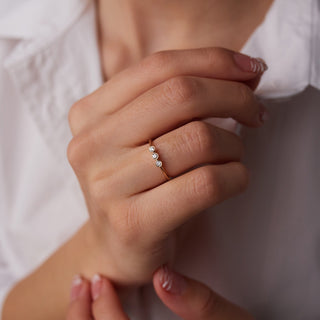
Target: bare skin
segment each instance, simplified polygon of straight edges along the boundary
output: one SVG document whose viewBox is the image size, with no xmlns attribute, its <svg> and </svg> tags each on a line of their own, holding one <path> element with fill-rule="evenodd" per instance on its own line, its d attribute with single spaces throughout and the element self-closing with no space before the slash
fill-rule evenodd
<svg viewBox="0 0 320 320">
<path fill-rule="evenodd" d="M 138 285 L 151 280 L 153 271 L 173 257 L 176 232 L 180 226 L 203 210 L 229 198 L 244 190 L 247 184 L 247 170 L 240 162 L 243 151 L 242 142 L 237 136 L 200 121 L 205 117 L 232 117 L 247 126 L 256 127 L 263 125 L 261 116 L 265 110 L 254 97 L 253 90 L 263 71 L 244 70 L 237 65 L 233 52 L 216 48 L 152 53 L 159 50 L 220 46 L 239 49 L 262 19 L 270 5 L 270 1 L 243 1 L 240 9 L 236 1 L 211 1 L 208 11 L 209 1 L 188 0 L 180 12 L 177 0 L 159 2 L 157 10 L 148 1 L 142 9 L 138 1 L 107 1 L 99 8 L 102 61 L 105 77 L 109 81 L 92 94 L 76 103 L 71 109 L 69 119 L 74 137 L 68 148 L 69 160 L 79 180 L 87 203 L 89 214 L 88 222 L 64 245 L 41 266 L 15 286 L 10 292 L 4 305 L 3 320 L 22 319 L 36 319 L 60 320 L 65 318 L 68 302 L 70 281 L 74 274 L 81 274 L 88 278 L 98 272 L 120 285 Z M 152 138 L 171 176 L 180 176 L 166 183 L 161 171 L 153 166 L 146 143 L 148 138 Z M 125 33 L 125 27 L 121 28 L 116 23 L 121 12 L 129 17 L 123 20 L 130 24 L 133 33 Z M 242 40 L 236 43 L 233 33 L 244 24 L 244 20 L 248 22 L 242 33 Z M 182 21 L 175 30 L 173 16 L 180 16 Z M 187 154 L 185 162 L 177 164 L 176 158 L 182 159 L 181 154 Z M 259 10 L 253 15 L 251 9 L 258 3 Z M 210 163 L 195 170 L 191 168 L 204 163 Z M 234 40 L 233 45 L 224 41 L 229 37 Z M 108 16 L 112 9 L 117 20 Z M 155 17 L 155 11 L 158 18 L 154 21 L 146 17 Z M 114 34 L 106 33 L 105 30 L 113 30 Z M 202 12 L 204 18 L 196 19 Z M 212 17 L 207 11 L 215 12 Z"/>
<path fill-rule="evenodd" d="M 98 0 L 100 31 L 100 38 L 104 76 L 107 79 L 127 67 L 138 62 L 144 57 L 156 52 L 164 50 L 197 48 L 206 47 L 224 47 L 239 52 L 252 33 L 261 22 L 274 0 L 245 0 L 241 1 L 231 0 L 222 1 L 218 0 L 186 0 L 182 2 L 178 0 L 147 1 L 131 0 Z"/>
<path fill-rule="evenodd" d="M 158 296 L 162 301 L 171 311 L 185 320 L 253 320 L 253 318 L 249 313 L 220 296 L 202 283 L 185 277 L 171 270 L 166 266 L 160 268 L 154 273 L 153 280 L 153 285 Z M 118 297 L 114 288 L 109 280 L 96 274 L 91 283 L 85 279 L 77 278 L 72 285 L 70 302 L 68 310 L 67 320 L 111 320 L 115 319 L 120 320 L 127 320 L 129 319 L 122 308 Z"/>
</svg>

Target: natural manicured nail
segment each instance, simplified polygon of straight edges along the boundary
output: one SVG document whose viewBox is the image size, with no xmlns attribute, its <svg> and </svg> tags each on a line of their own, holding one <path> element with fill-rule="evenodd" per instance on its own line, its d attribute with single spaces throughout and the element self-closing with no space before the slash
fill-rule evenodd
<svg viewBox="0 0 320 320">
<path fill-rule="evenodd" d="M 255 73 L 260 74 L 264 73 L 268 68 L 268 67 L 264 60 L 260 58 L 255 58 L 239 53 L 235 53 L 234 55 L 234 59 L 236 63 L 242 71 Z"/>
<path fill-rule="evenodd" d="M 91 282 L 91 286 L 92 298 L 93 300 L 97 300 L 99 297 L 101 292 L 102 280 L 100 275 L 98 274 L 96 274 L 92 277 Z"/>
<path fill-rule="evenodd" d="M 75 275 L 72 281 L 71 293 L 70 296 L 72 302 L 78 298 L 81 291 L 83 281 L 80 275 Z"/>
<path fill-rule="evenodd" d="M 159 280 L 162 288 L 169 293 L 176 295 L 180 295 L 185 291 L 187 287 L 187 283 L 184 277 L 169 269 L 167 265 L 165 265 L 161 267 Z"/>
</svg>

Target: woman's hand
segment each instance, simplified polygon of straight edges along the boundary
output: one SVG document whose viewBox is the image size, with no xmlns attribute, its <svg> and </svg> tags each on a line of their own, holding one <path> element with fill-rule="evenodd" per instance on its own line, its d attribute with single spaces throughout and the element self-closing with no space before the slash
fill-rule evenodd
<svg viewBox="0 0 320 320">
<path fill-rule="evenodd" d="M 140 284 L 150 280 L 155 269 L 171 260 L 174 255 L 177 228 L 206 208 L 210 207 L 243 191 L 247 184 L 247 170 L 240 162 L 243 151 L 241 139 L 234 134 L 206 123 L 202 119 L 209 117 L 231 117 L 247 126 L 258 127 L 262 125 L 266 109 L 254 98 L 253 90 L 266 66 L 262 62 L 221 48 L 199 49 L 162 52 L 148 57 L 138 64 L 116 75 L 95 92 L 79 101 L 71 108 L 69 116 L 70 126 L 74 136 L 68 148 L 68 158 L 80 182 L 91 218 L 87 226 L 92 249 L 92 255 L 97 263 L 91 270 L 95 270 L 120 284 Z M 160 169 L 156 167 L 148 148 L 148 138 L 151 138 L 169 175 L 175 178 L 167 182 Z"/>
<path fill-rule="evenodd" d="M 153 277 L 154 288 L 158 296 L 168 308 L 185 320 L 253 320 L 253 318 L 248 312 L 226 300 L 198 281 L 192 280 L 170 270 L 166 266 L 157 270 Z M 111 283 L 105 278 L 99 276 L 95 276 L 91 285 L 86 279 L 76 278 L 71 293 L 71 301 L 68 312 L 67 320 L 129 320 L 122 308 L 118 297 Z"/>
</svg>

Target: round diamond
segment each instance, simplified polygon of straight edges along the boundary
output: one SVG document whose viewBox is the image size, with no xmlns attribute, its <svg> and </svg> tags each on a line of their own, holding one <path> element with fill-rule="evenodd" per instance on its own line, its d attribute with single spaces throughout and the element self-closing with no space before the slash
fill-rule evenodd
<svg viewBox="0 0 320 320">
<path fill-rule="evenodd" d="M 153 159 L 157 160 L 159 158 L 159 154 L 155 153 L 152 154 Z"/>
<path fill-rule="evenodd" d="M 150 146 L 149 149 L 150 152 L 154 152 L 155 150 L 155 146 Z"/>
<path fill-rule="evenodd" d="M 162 167 L 162 161 L 158 160 L 156 162 L 156 166 L 158 167 Z"/>
</svg>

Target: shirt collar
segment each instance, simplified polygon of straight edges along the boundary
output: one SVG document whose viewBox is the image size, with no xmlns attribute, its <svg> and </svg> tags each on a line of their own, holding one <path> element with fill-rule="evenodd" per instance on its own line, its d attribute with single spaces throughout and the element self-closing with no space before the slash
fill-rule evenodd
<svg viewBox="0 0 320 320">
<path fill-rule="evenodd" d="M 41 133 L 44 140 L 53 153 L 54 157 L 64 162 L 66 147 L 71 138 L 70 130 L 68 125 L 67 116 L 70 106 L 76 101 L 92 92 L 102 84 L 101 68 L 99 55 L 94 2 L 90 0 L 72 0 L 62 3 L 63 0 L 45 1 L 53 7 L 34 7 L 27 9 L 34 13 L 38 10 L 43 10 L 42 14 L 35 18 L 37 22 L 33 22 L 18 10 L 14 12 L 16 22 L 20 17 L 25 24 L 25 30 L 19 29 L 7 29 L 6 39 L 12 39 L 8 36 L 13 36 L 17 42 L 3 61 L 3 65 L 14 89 L 15 94 L 21 102 L 21 106 L 27 110 Z M 46 20 L 51 27 L 41 30 L 41 25 Z M 12 20 L 8 19 L 8 25 L 13 26 Z M 39 3 L 44 0 L 31 0 L 35 3 Z M 64 13 L 58 12 L 59 8 Z"/>
<path fill-rule="evenodd" d="M 280 98 L 296 94 L 302 91 L 310 84 L 320 89 L 320 63 L 319 59 L 320 55 L 319 18 L 319 2 L 315 0 L 275 0 L 268 12 L 263 23 L 258 27 L 243 48 L 241 52 L 254 56 L 263 58 L 269 66 L 269 70 L 264 74 L 258 87 L 256 93 L 260 96 L 266 98 Z"/>
<path fill-rule="evenodd" d="M 0 7 L 2 13 L 0 16 L 0 38 L 21 39 L 33 39 L 50 35 L 54 33 L 56 34 L 68 28 L 81 13 L 87 5 L 90 0 L 70 0 L 66 1 L 62 0 L 14 0 L 2 0 Z"/>
<path fill-rule="evenodd" d="M 320 36 L 318 31 L 320 27 L 319 0 L 275 0 L 268 12 L 263 23 L 256 29 L 243 48 L 241 52 L 262 58 L 269 64 L 269 69 L 263 77 L 256 92 L 260 96 L 267 98 L 278 98 L 293 95 L 303 90 L 310 84 L 320 90 Z M 10 55 L 6 61 L 7 66 L 34 54 L 68 29 L 81 14 L 91 0 L 28 0 L 17 0 L 13 6 L 10 0 L 2 0 L 1 9 L 8 6 L 9 1 L 11 5 L 0 17 L 0 38 L 7 38 L 23 40 Z"/>
</svg>

